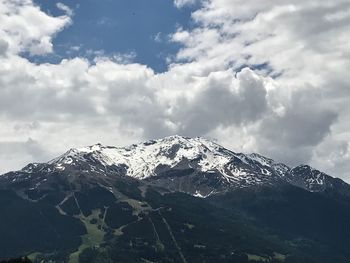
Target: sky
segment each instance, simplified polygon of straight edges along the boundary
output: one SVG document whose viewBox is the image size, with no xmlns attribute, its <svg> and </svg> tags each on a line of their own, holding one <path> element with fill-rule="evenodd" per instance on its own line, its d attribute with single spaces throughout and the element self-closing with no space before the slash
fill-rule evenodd
<svg viewBox="0 0 350 263">
<path fill-rule="evenodd" d="M 102 143 L 108 145 L 120 146 L 175 134 L 207 137 L 236 152 L 257 152 L 289 165 L 309 164 L 322 171 L 350 182 L 350 81 L 348 71 L 350 67 L 350 4 L 348 0 L 317 1 L 285 0 L 127 0 L 48 1 L 44 0 L 0 0 L 0 173 L 21 168 L 27 163 L 48 161 L 70 148 Z"/>
</svg>

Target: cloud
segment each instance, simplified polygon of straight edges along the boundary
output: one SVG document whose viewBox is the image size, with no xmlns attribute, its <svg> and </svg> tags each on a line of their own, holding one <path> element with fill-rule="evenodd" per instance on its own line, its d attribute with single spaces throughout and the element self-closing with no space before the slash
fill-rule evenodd
<svg viewBox="0 0 350 263">
<path fill-rule="evenodd" d="M 234 124 L 239 126 L 251 122 L 255 121 L 262 116 L 267 109 L 267 92 L 262 79 L 249 69 L 245 68 L 235 76 L 234 72 L 230 70 L 210 73 L 207 77 L 203 77 L 192 84 L 198 86 L 191 96 L 185 97 L 180 97 L 171 116 L 176 120 L 173 122 L 178 124 L 178 130 L 185 134 L 193 136 L 204 135 L 219 126 L 225 126 Z"/>
<path fill-rule="evenodd" d="M 197 74 L 231 68 L 237 72 L 244 67 L 249 67 L 264 76 L 274 79 L 268 91 L 268 99 L 269 109 L 260 120 L 255 123 L 240 127 L 245 132 L 237 132 L 235 126 L 223 127 L 221 132 L 217 129 L 211 132 L 220 136 L 222 141 L 226 141 L 227 131 L 240 134 L 240 140 L 249 142 L 248 150 L 256 150 L 295 165 L 299 162 L 319 164 L 321 159 L 317 153 L 325 140 L 335 140 L 341 135 L 342 140 L 349 141 L 350 109 L 348 105 L 350 97 L 349 88 L 350 84 L 346 70 L 350 65 L 348 58 L 350 53 L 348 32 L 350 28 L 350 5 L 348 1 L 338 0 L 330 2 L 278 1 L 261 2 L 263 1 L 224 0 L 204 1 L 202 6 L 191 15 L 197 26 L 190 30 L 179 28 L 172 37 L 173 41 L 180 43 L 183 47 L 177 55 L 177 63 L 186 64 L 188 69 Z M 327 168 L 328 172 L 349 178 L 346 169 Z"/>
<path fill-rule="evenodd" d="M 177 8 L 181 8 L 185 6 L 192 5 L 193 5 L 198 2 L 200 1 L 196 0 L 174 0 L 174 4 Z"/>
<path fill-rule="evenodd" d="M 0 173 L 4 172 L 9 170 L 19 163 L 27 163 L 31 162 L 44 161 L 47 154 L 40 144 L 36 141 L 29 138 L 25 141 L 0 141 Z M 20 155 L 18 154 L 20 151 Z"/>
<path fill-rule="evenodd" d="M 153 36 L 153 40 L 157 43 L 161 43 L 163 40 L 162 34 L 163 33 L 159 32 Z"/>
<path fill-rule="evenodd" d="M 336 139 L 331 137 L 327 137 L 320 145 L 314 152 L 313 165 L 324 171 L 329 173 L 333 172 L 336 174 L 341 174 L 345 171 L 349 171 L 350 167 L 350 145 L 348 141 Z M 349 172 L 345 172 L 345 176 L 347 176 Z"/>
<path fill-rule="evenodd" d="M 62 10 L 63 11 L 70 17 L 72 17 L 74 14 L 73 10 L 66 5 L 60 2 L 59 1 L 56 5 L 58 9 Z"/>
<path fill-rule="evenodd" d="M 255 137 L 260 138 L 257 142 L 257 146 L 260 152 L 263 152 L 271 156 L 277 156 L 281 160 L 292 165 L 296 163 L 307 163 L 312 157 L 313 151 L 325 138 L 331 134 L 331 127 L 337 121 L 338 113 L 330 109 L 322 103 L 322 99 L 316 91 L 309 90 L 307 91 L 299 91 L 293 94 L 288 106 L 284 110 L 282 114 L 273 113 L 268 116 L 262 121 L 256 132 Z"/>
<path fill-rule="evenodd" d="M 301 82 L 307 79 L 315 84 L 320 84 L 320 76 L 316 72 L 323 74 L 329 74 L 329 72 L 337 72 L 348 60 L 340 54 L 348 54 L 348 37 L 346 33 L 349 29 L 350 14 L 342 11 L 350 8 L 350 4 L 346 1 L 339 0 L 328 3 L 307 3 L 300 1 L 271 1 L 267 3 L 259 1 L 225 0 L 212 0 L 205 2 L 206 4 L 192 15 L 198 26 L 191 30 L 180 29 L 174 35 L 173 40 L 183 44 L 184 48 L 177 55 L 178 59 L 185 59 L 203 64 L 213 64 L 218 68 L 226 67 L 231 65 L 238 69 L 244 65 L 252 66 L 268 62 L 272 69 L 271 74 L 282 71 L 284 77 L 293 79 L 298 78 Z M 342 15 L 338 20 L 329 21 L 328 16 L 336 16 L 340 11 Z M 337 61 L 337 63 L 319 63 L 325 61 Z"/>
<path fill-rule="evenodd" d="M 8 43 L 6 41 L 2 40 L 0 40 L 0 56 L 1 56 L 5 55 L 8 49 Z"/>
<path fill-rule="evenodd" d="M 71 23 L 71 19 L 69 15 L 65 15 L 57 17 L 53 17 L 45 13 L 30 0 L 14 1 L 0 0 L 0 39 L 8 43 L 8 48 L 12 53 L 17 54 L 23 52 L 28 52 L 33 55 L 39 55 L 52 52 L 52 39 L 56 33 L 62 30 L 63 28 Z M 63 4 L 58 6 L 63 7 Z"/>
<path fill-rule="evenodd" d="M 21 56 L 24 51 L 33 55 L 53 52 L 52 40 L 57 33 L 71 23 L 72 11 L 59 3 L 57 7 L 65 11 L 65 15 L 53 17 L 41 11 L 32 1 L 0 1 L 0 123 L 1 150 L 3 170 L 16 169 L 30 161 L 50 159 L 69 148 L 100 142 L 106 144 L 123 145 L 150 138 L 155 138 L 177 133 L 194 136 L 210 136 L 236 151 L 257 151 L 293 165 L 310 162 L 338 176 L 347 177 L 349 154 L 350 100 L 348 75 L 350 49 L 348 45 L 349 14 L 347 1 L 336 0 L 331 3 L 310 3 L 303 1 L 272 1 L 214 0 L 202 1 L 202 6 L 192 14 L 193 29 L 180 28 L 170 37 L 182 46 L 166 72 L 156 73 L 146 65 L 135 63 L 135 53 L 107 55 L 102 51 L 91 50 L 86 58 L 78 57 L 63 60 L 56 64 L 36 64 Z M 181 7 L 194 1 L 175 1 L 176 6 Z"/>
</svg>

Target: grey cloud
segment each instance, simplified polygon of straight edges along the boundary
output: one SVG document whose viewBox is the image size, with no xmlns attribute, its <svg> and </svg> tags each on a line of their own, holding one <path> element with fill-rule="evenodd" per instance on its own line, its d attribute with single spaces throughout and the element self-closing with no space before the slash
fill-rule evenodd
<svg viewBox="0 0 350 263">
<path fill-rule="evenodd" d="M 36 130 L 40 128 L 40 123 L 36 121 L 32 121 L 34 122 L 24 123 L 18 123 L 13 126 L 14 131 L 19 132 L 17 131 L 22 131 L 24 132 Z"/>
<path fill-rule="evenodd" d="M 7 51 L 9 46 L 8 47 L 8 43 L 4 40 L 1 40 L 0 38 L 0 56 L 1 56 L 5 55 Z"/>
<path fill-rule="evenodd" d="M 312 163 L 314 166 L 332 175 L 337 176 L 342 175 L 343 179 L 350 180 L 350 144 L 348 141 L 340 140 L 335 139 L 329 136 L 328 140 L 325 140 L 314 152 Z"/>
<path fill-rule="evenodd" d="M 28 86 L 18 86 L 16 90 L 11 87 L 7 89 L 0 89 L 2 95 L 0 99 L 0 110 L 2 114 L 18 119 L 26 119 L 30 118 L 46 120 L 50 119 L 51 120 L 63 118 L 69 119 L 70 116 L 89 115 L 93 117 L 96 113 L 88 98 L 82 93 L 78 93 L 70 92 L 63 96 L 59 96 L 55 91 L 51 90 L 34 91 Z"/>
<path fill-rule="evenodd" d="M 21 168 L 18 164 L 24 165 L 30 162 L 41 162 L 48 161 L 48 157 L 50 154 L 36 141 L 30 138 L 26 141 L 0 141 L 0 174 L 6 171 L 13 170 L 17 170 Z"/>
<path fill-rule="evenodd" d="M 46 156 L 46 152 L 41 146 L 38 142 L 30 138 L 29 137 L 27 141 L 5 141 L 0 142 L 0 155 L 8 155 L 6 154 L 12 155 L 17 153 L 18 152 L 25 152 L 26 154 L 38 159 L 40 159 L 44 156 Z"/>
<path fill-rule="evenodd" d="M 109 114 L 120 119 L 122 125 L 128 125 L 132 127 L 139 127 L 143 129 L 145 137 L 152 138 L 169 134 L 169 128 L 166 127 L 164 121 L 165 121 L 164 108 L 158 103 L 155 92 L 152 88 L 147 86 L 146 83 L 149 79 L 145 75 L 144 78 L 138 79 L 137 78 L 124 80 L 123 78 L 119 80 L 115 83 L 111 83 L 108 90 L 108 99 L 106 106 Z"/>
<path fill-rule="evenodd" d="M 201 91 L 194 99 L 179 101 L 178 110 L 180 112 L 175 113 L 175 117 L 182 124 L 180 130 L 184 133 L 195 136 L 204 135 L 219 126 L 242 125 L 246 123 L 253 122 L 263 115 L 267 108 L 267 93 L 263 83 L 253 72 L 248 69 L 244 69 L 235 76 L 233 74 L 228 76 L 210 76 L 205 84 L 201 87 Z"/>
<path fill-rule="evenodd" d="M 45 149 L 43 149 L 41 145 L 36 141 L 30 138 L 26 141 L 26 142 L 22 144 L 22 146 L 29 155 L 36 159 L 42 159 L 42 158 L 47 156 L 47 153 Z"/>
<path fill-rule="evenodd" d="M 268 154 L 283 161 L 293 163 L 306 163 L 311 160 L 314 148 L 321 143 L 327 136 L 331 134 L 331 127 L 337 120 L 339 114 L 321 103 L 322 98 L 317 91 L 309 90 L 303 90 L 293 94 L 291 101 L 282 116 L 275 114 L 270 115 L 262 121 L 257 133 L 255 137 L 259 138 L 258 145 L 261 151 L 268 152 Z"/>
</svg>

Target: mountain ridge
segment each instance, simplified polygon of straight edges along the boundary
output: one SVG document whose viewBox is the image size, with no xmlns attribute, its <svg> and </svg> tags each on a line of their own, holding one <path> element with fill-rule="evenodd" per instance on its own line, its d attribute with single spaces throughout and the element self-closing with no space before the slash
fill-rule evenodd
<svg viewBox="0 0 350 263">
<path fill-rule="evenodd" d="M 92 172 L 105 176 L 110 175 L 128 176 L 136 179 L 148 181 L 173 191 L 184 192 L 199 197 L 207 197 L 213 194 L 230 189 L 260 185 L 271 185 L 283 183 L 288 183 L 312 192 L 323 191 L 336 186 L 342 188 L 342 191 L 350 195 L 350 186 L 345 182 L 321 172 L 308 165 L 302 165 L 291 167 L 256 153 L 246 154 L 233 152 L 210 140 L 200 137 L 188 137 L 176 135 L 156 140 L 151 140 L 124 147 L 105 146 L 98 144 L 77 149 L 74 148 L 46 163 L 35 163 L 25 166 L 22 170 L 8 173 L 3 176 L 15 173 L 35 173 L 39 171 L 49 173 L 71 171 L 77 171 L 88 174 Z"/>
</svg>

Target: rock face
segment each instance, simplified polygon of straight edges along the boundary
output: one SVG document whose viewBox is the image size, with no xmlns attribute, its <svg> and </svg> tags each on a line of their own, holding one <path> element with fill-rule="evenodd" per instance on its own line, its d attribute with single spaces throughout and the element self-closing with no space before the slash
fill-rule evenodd
<svg viewBox="0 0 350 263">
<path fill-rule="evenodd" d="M 207 139 L 172 136 L 125 147 L 110 147 L 99 144 L 79 149 L 73 149 L 47 163 L 32 163 L 18 171 L 11 172 L 0 176 L 0 260 L 28 255 L 35 262 L 199 262 L 235 262 L 239 263 L 258 262 L 299 262 L 318 263 L 348 262 L 350 257 L 350 186 L 344 182 L 304 165 L 292 168 L 255 153 L 251 154 L 235 153 Z"/>
<path fill-rule="evenodd" d="M 8 174 L 4 176 L 6 178 L 10 176 L 14 182 L 18 174 L 22 181 L 24 173 L 29 179 L 31 174 L 44 174 L 42 181 L 37 183 L 44 183 L 48 176 L 53 173 L 81 174 L 89 176 L 93 175 L 96 181 L 100 177 L 126 176 L 141 180 L 174 191 L 182 192 L 201 197 L 207 197 L 211 195 L 232 189 L 263 185 L 291 184 L 309 191 L 324 191 L 330 188 L 341 187 L 343 191 L 350 193 L 349 186 L 339 179 L 335 179 L 308 166 L 304 165 L 292 168 L 255 153 L 249 154 L 235 153 L 221 146 L 214 142 L 200 137 L 192 138 L 180 136 L 171 136 L 163 139 L 147 141 L 143 143 L 132 145 L 128 147 L 112 147 L 99 144 L 79 149 L 73 149 L 45 164 L 30 164 L 18 172 Z"/>
</svg>

